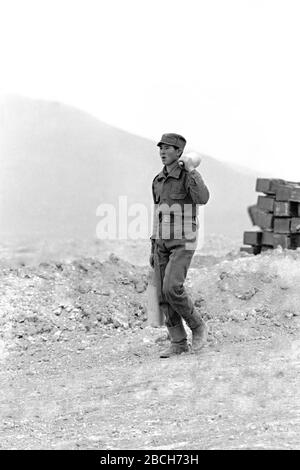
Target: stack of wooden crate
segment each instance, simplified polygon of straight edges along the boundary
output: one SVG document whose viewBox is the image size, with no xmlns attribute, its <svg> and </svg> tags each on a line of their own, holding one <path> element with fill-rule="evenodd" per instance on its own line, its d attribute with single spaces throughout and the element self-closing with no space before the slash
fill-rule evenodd
<svg viewBox="0 0 300 470">
<path fill-rule="evenodd" d="M 244 245 L 250 245 L 241 247 L 241 251 L 243 251 L 254 254 L 281 246 L 282 248 L 293 249 L 300 247 L 300 183 L 286 181 L 279 179 L 274 179 L 258 178 L 256 182 L 256 191 L 264 194 L 258 196 L 257 204 L 249 207 L 248 212 L 253 225 L 258 226 L 261 230 L 244 232 L 243 241 Z"/>
</svg>

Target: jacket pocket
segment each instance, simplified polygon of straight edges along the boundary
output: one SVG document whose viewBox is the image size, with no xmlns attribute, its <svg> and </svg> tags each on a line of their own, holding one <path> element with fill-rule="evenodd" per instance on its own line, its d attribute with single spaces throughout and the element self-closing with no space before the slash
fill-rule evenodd
<svg viewBox="0 0 300 470">
<path fill-rule="evenodd" d="M 170 196 L 171 199 L 182 199 L 186 198 L 187 194 L 188 193 L 182 192 L 177 192 L 175 193 L 171 193 Z"/>
</svg>

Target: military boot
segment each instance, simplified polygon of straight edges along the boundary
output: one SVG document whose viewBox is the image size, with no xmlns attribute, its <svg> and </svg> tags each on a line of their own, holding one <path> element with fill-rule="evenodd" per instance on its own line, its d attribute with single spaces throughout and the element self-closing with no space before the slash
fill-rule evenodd
<svg viewBox="0 0 300 470">
<path fill-rule="evenodd" d="M 175 355 L 178 355 L 184 352 L 188 352 L 187 336 L 184 327 L 182 323 L 178 325 L 170 327 L 168 326 L 168 330 L 171 341 L 171 343 L 169 347 L 161 352 L 160 355 L 161 358 L 168 358 Z"/>
<path fill-rule="evenodd" d="M 184 318 L 187 324 L 192 331 L 192 350 L 197 353 L 204 345 L 206 343 L 208 330 L 206 325 L 201 316 L 194 308 L 192 312 L 189 316 L 185 316 Z"/>
</svg>

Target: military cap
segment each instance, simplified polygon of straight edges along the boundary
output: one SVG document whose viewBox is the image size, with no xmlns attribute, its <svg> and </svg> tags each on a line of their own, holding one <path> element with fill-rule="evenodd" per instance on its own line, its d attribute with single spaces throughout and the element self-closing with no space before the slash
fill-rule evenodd
<svg viewBox="0 0 300 470">
<path fill-rule="evenodd" d="M 157 146 L 160 146 L 161 144 L 165 144 L 173 146 L 183 150 L 186 144 L 186 139 L 182 136 L 178 134 L 174 133 L 165 133 L 167 134 L 163 134 L 160 141 L 158 142 Z"/>
</svg>

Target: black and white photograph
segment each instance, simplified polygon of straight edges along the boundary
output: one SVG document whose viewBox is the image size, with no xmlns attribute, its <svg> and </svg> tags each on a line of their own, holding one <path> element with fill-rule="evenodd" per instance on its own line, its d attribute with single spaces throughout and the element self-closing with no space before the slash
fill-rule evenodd
<svg viewBox="0 0 300 470">
<path fill-rule="evenodd" d="M 139 465 L 201 465 L 203 450 L 300 450 L 300 183 L 300 2 L 289 0 L 0 0 L 0 451 L 80 451 L 79 456 L 90 450 L 98 465 L 118 465 L 135 468 Z"/>
</svg>

